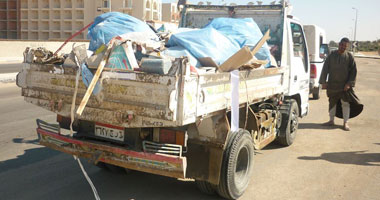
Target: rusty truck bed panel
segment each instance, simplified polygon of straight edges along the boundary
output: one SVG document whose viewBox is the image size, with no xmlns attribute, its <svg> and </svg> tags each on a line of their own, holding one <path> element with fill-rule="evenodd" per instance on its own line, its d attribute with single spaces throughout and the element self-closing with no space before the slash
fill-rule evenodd
<svg viewBox="0 0 380 200">
<path fill-rule="evenodd" d="M 271 69 L 262 69 L 240 72 L 239 97 L 239 103 L 243 104 L 247 102 L 252 103 L 264 100 L 272 96 L 283 92 L 283 74 L 281 68 L 273 68 Z M 197 116 L 202 116 L 224 109 L 229 109 L 231 104 L 231 92 L 230 77 L 228 73 L 226 74 L 211 74 L 200 77 L 199 83 L 199 87 L 201 98 L 197 108 Z"/>
<path fill-rule="evenodd" d="M 145 172 L 160 175 L 177 178 L 185 178 L 186 166 L 186 158 L 184 157 L 163 155 L 132 151 L 120 147 L 109 145 L 110 144 L 105 145 L 89 141 L 81 140 L 77 140 L 73 138 L 55 133 L 40 128 L 36 128 L 40 138 L 40 144 L 53 149 L 80 157 L 89 159 L 96 163 L 98 162 L 102 162 L 111 164 L 126 168 Z"/>
<path fill-rule="evenodd" d="M 199 118 L 207 116 L 218 111 L 229 110 L 231 101 L 230 88 L 230 73 L 214 73 L 198 75 L 182 75 L 174 76 L 129 72 L 107 72 L 102 73 L 101 80 L 102 90 L 97 96 L 92 95 L 82 115 L 76 118 L 90 121 L 106 123 L 129 128 L 156 127 L 175 127 L 195 123 Z M 28 64 L 24 63 L 22 71 L 18 74 L 17 83 L 22 89 L 22 93 L 26 101 L 57 113 L 63 116 L 70 117 L 70 112 L 75 85 L 75 71 L 70 68 L 66 69 L 49 65 Z M 258 69 L 240 72 L 239 102 L 243 104 L 247 102 L 253 103 L 267 99 L 283 92 L 284 88 L 284 78 L 283 68 L 273 68 L 269 69 Z M 76 102 L 77 108 L 87 89 L 80 79 L 79 84 L 78 95 Z"/>
<path fill-rule="evenodd" d="M 118 77 L 109 77 L 109 71 L 101 76 L 102 86 L 101 93 L 96 96 L 92 95 L 82 116 L 77 118 L 90 121 L 102 122 L 127 127 L 152 127 L 152 124 L 163 125 L 163 123 L 173 126 L 176 124 L 176 108 L 170 105 L 171 100 L 176 105 L 175 100 L 176 90 L 178 82 L 178 78 L 174 76 L 161 76 L 153 74 L 133 73 L 123 73 Z M 22 88 L 22 93 L 26 101 L 57 113 L 63 116 L 69 117 L 75 86 L 75 75 L 71 74 L 67 74 L 62 70 L 58 72 L 51 68 L 45 65 L 29 64 L 24 64 L 24 68 L 18 76 L 18 83 Z M 78 88 L 78 93 L 75 106 L 79 105 L 86 91 L 86 87 L 80 78 Z M 128 116 L 133 116 L 133 119 L 128 119 Z"/>
</svg>

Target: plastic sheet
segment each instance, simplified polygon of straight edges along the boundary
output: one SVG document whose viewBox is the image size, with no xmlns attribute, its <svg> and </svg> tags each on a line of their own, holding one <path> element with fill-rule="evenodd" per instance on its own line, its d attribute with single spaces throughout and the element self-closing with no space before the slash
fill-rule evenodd
<svg viewBox="0 0 380 200">
<path fill-rule="evenodd" d="M 162 55 L 176 58 L 187 57 L 188 57 L 190 65 L 196 67 L 201 67 L 201 66 L 197 59 L 192 55 L 183 47 L 178 46 L 174 46 L 166 49 L 161 53 Z"/>
<path fill-rule="evenodd" d="M 129 15 L 117 12 L 109 12 L 96 17 L 94 23 L 89 29 L 87 37 L 91 40 L 90 43 L 89 50 L 95 51 L 97 49 L 103 44 L 108 44 L 109 41 L 116 36 L 131 32 L 142 32 L 146 33 L 150 35 L 155 34 L 151 28 L 146 24 L 142 21 Z M 157 35 L 156 37 L 157 41 L 158 39 Z"/>
<path fill-rule="evenodd" d="M 86 86 L 87 87 L 89 86 L 94 76 L 92 73 L 87 67 L 85 63 L 83 63 L 81 67 L 81 71 L 82 79 L 83 82 Z M 99 94 L 101 87 L 99 83 L 99 80 L 96 84 L 94 89 L 92 93 L 95 95 Z"/>
<path fill-rule="evenodd" d="M 187 50 L 196 58 L 211 57 L 217 64 L 221 64 L 240 49 L 240 45 L 236 42 L 232 41 L 222 34 L 213 28 L 210 27 L 197 30 L 188 31 L 182 32 L 172 35 L 168 43 L 169 45 L 174 46 L 179 46 L 183 47 Z"/>
<path fill-rule="evenodd" d="M 208 24 L 205 28 L 213 28 L 228 38 L 233 42 L 237 42 L 241 48 L 242 47 L 247 46 L 254 47 L 259 40 L 263 37 L 263 35 L 260 29 L 257 25 L 252 18 L 216 18 Z M 260 60 L 270 60 L 270 51 L 266 42 L 263 46 L 255 56 Z M 271 65 L 269 62 L 267 66 Z"/>
</svg>

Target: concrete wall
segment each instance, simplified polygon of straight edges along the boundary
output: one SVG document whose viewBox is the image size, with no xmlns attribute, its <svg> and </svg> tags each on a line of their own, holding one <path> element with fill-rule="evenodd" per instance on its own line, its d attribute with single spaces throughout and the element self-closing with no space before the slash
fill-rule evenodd
<svg viewBox="0 0 380 200">
<path fill-rule="evenodd" d="M 0 60 L 1 62 L 12 61 L 22 61 L 23 59 L 23 53 L 26 48 L 27 47 L 36 48 L 40 47 L 44 47 L 49 50 L 53 52 L 54 52 L 64 43 L 62 42 L 55 42 L 35 41 L 0 41 Z M 74 42 L 70 42 L 66 44 L 66 46 L 59 52 L 64 53 L 70 53 L 72 49 L 72 46 Z M 78 45 L 85 44 L 88 49 L 89 43 L 90 42 L 75 42 L 76 47 Z"/>
<path fill-rule="evenodd" d="M 143 20 L 144 20 L 145 16 L 145 0 L 139 0 L 137 1 L 133 1 L 133 8 L 132 15 L 137 18 Z"/>
<path fill-rule="evenodd" d="M 163 3 L 162 6 L 162 21 L 169 22 L 177 22 L 179 14 L 177 10 L 177 4 L 175 3 Z"/>
</svg>

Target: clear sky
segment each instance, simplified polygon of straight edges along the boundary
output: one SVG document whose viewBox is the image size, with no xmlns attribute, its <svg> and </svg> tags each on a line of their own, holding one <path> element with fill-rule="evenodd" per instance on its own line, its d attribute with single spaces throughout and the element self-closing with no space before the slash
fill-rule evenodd
<svg viewBox="0 0 380 200">
<path fill-rule="evenodd" d="M 290 0 L 290 2 L 293 6 L 293 10 L 292 14 L 301 20 L 303 24 L 315 24 L 325 29 L 326 31 L 328 41 L 332 40 L 339 41 L 344 36 L 348 37 L 352 40 L 354 39 L 355 19 L 355 11 L 352 7 L 358 8 L 358 18 L 356 38 L 360 41 L 371 41 L 380 39 L 380 0 Z M 246 4 L 251 1 L 256 3 L 256 0 L 225 0 L 226 3 Z M 210 1 L 216 4 L 220 4 L 223 0 L 190 0 L 189 2 L 196 4 L 200 1 L 207 2 L 205 1 Z M 261 0 L 264 4 L 268 4 L 274 0 Z M 178 2 L 175 0 L 162 0 L 162 2 Z"/>
</svg>

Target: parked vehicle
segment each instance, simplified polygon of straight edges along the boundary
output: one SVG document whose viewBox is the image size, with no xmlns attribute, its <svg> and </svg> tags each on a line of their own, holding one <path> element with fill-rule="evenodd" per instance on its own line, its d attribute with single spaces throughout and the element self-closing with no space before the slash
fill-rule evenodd
<svg viewBox="0 0 380 200">
<path fill-rule="evenodd" d="M 328 47 L 325 30 L 315 25 L 304 25 L 304 29 L 306 37 L 308 47 L 309 51 L 310 63 L 310 92 L 315 100 L 320 98 L 321 85 L 320 87 L 319 80 L 320 76 L 323 66 L 325 59 L 329 53 Z"/>
<path fill-rule="evenodd" d="M 223 72 L 199 74 L 192 74 L 186 58 L 175 61 L 169 74 L 152 74 L 137 72 L 103 72 L 101 76 L 102 88 L 97 98 L 91 97 L 82 115 L 75 117 L 73 128 L 76 132 L 73 136 L 65 134 L 60 129 L 70 129 L 72 99 L 75 91 L 76 71 L 51 65 L 24 63 L 22 71 L 18 74 L 17 85 L 22 88 L 22 94 L 26 101 L 56 113 L 58 125 L 37 120 L 40 144 L 56 150 L 88 159 L 97 165 L 119 166 L 124 168 L 176 178 L 193 178 L 201 191 L 211 194 L 216 192 L 221 196 L 228 199 L 237 199 L 244 193 L 250 181 L 253 167 L 254 149 L 260 150 L 275 140 L 288 147 L 295 141 L 299 117 L 307 115 L 309 108 L 308 102 L 310 69 L 309 55 L 302 23 L 288 15 L 286 6 L 282 5 L 216 6 L 210 5 L 186 5 L 182 12 L 181 27 L 198 28 L 205 26 L 212 19 L 218 17 L 228 17 L 232 10 L 237 17 L 254 19 L 262 31 L 272 30 L 272 39 L 268 42 L 278 67 L 274 67 L 239 71 L 240 81 L 239 98 L 240 110 L 238 131 L 231 131 L 231 73 Z M 78 91 L 77 108 L 87 89 L 81 82 Z"/>
</svg>

